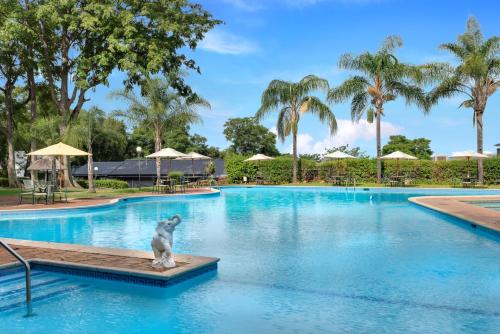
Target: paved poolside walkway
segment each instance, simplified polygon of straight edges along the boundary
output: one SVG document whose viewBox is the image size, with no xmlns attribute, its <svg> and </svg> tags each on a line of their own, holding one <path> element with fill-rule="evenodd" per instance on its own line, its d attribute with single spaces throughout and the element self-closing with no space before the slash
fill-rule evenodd
<svg viewBox="0 0 500 334">
<path fill-rule="evenodd" d="M 133 250 L 85 246 L 80 245 L 23 240 L 4 238 L 0 238 L 26 259 L 35 263 L 58 266 L 109 273 L 119 274 L 157 279 L 166 281 L 199 271 L 216 265 L 218 258 L 175 254 L 176 267 L 167 269 L 156 269 L 151 266 L 153 256 L 152 252 Z M 0 267 L 9 266 L 17 262 L 7 251 L 0 247 Z"/>
<path fill-rule="evenodd" d="M 500 195 L 493 196 L 495 195 L 486 196 L 483 195 L 479 196 L 427 196 L 410 198 L 409 201 L 422 206 L 462 219 L 476 225 L 484 227 L 495 231 L 500 232 L 500 211 L 496 211 L 491 209 L 485 208 L 468 203 L 474 201 L 500 201 Z"/>
<path fill-rule="evenodd" d="M 110 202 L 119 198 L 150 196 L 167 196 L 165 197 L 189 194 L 200 194 L 213 192 L 207 188 L 195 188 L 193 189 L 187 189 L 185 193 L 173 194 L 153 194 L 149 192 L 136 193 L 119 196 L 94 197 L 84 198 L 68 198 L 68 202 L 57 202 L 50 204 L 41 203 L 37 204 L 32 204 L 28 203 L 18 204 L 19 198 L 17 195 L 13 196 L 0 196 L 0 212 L 3 210 L 22 210 L 45 209 L 70 208 L 73 207 L 81 207 L 98 205 L 110 203 Z M 71 196 L 71 192 L 67 195 Z"/>
</svg>

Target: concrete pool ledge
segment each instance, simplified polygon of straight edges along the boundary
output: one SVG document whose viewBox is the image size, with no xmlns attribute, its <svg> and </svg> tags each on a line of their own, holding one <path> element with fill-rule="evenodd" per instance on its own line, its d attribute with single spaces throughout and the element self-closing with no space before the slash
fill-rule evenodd
<svg viewBox="0 0 500 334">
<path fill-rule="evenodd" d="M 151 267 L 153 256 L 152 252 L 124 249 L 108 248 L 69 244 L 24 240 L 5 238 L 0 238 L 30 262 L 34 268 L 39 267 L 44 270 L 51 270 L 72 274 L 158 286 L 167 286 L 217 268 L 219 258 L 179 254 L 175 254 L 176 267 L 172 268 L 159 270 Z M 0 247 L 0 269 L 7 268 L 17 265 L 16 260 Z"/>
<path fill-rule="evenodd" d="M 43 211 L 50 211 L 76 209 L 94 208 L 110 206 L 130 199 L 151 198 L 151 199 L 158 198 L 177 198 L 186 197 L 193 198 L 210 195 L 216 195 L 220 194 L 220 190 L 211 187 L 209 188 L 200 188 L 194 191 L 188 191 L 184 193 L 166 194 L 151 194 L 149 193 L 133 194 L 127 196 L 100 198 L 101 197 L 85 198 L 68 198 L 68 202 L 58 202 L 51 204 L 27 204 L 5 205 L 0 205 L 0 213 L 32 212 Z"/>
<path fill-rule="evenodd" d="M 470 223 L 474 226 L 480 226 L 484 228 L 498 232 L 500 232 L 500 212 L 472 204 L 475 201 L 500 201 L 500 195 L 477 195 L 473 196 L 432 196 L 412 197 L 408 199 L 411 202 L 424 207 L 464 220 Z"/>
</svg>

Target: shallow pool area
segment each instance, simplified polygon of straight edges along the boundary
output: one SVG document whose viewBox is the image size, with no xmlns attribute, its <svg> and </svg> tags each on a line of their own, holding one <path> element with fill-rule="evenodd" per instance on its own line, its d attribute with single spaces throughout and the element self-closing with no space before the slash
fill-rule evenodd
<svg viewBox="0 0 500 334">
<path fill-rule="evenodd" d="M 227 187 L 217 196 L 133 199 L 102 207 L 22 213 L 0 213 L 0 236 L 4 237 L 147 250 L 157 221 L 179 213 L 184 219 L 175 232 L 174 252 L 217 257 L 221 259 L 217 272 L 208 273 L 167 288 L 159 288 L 71 276 L 58 273 L 42 274 L 53 280 L 67 279 L 69 285 L 83 287 L 61 295 L 52 296 L 34 303 L 35 316 L 25 319 L 21 310 L 0 310 L 1 333 L 159 333 L 344 333 L 497 333 L 500 326 L 500 236 L 496 233 L 474 228 L 460 220 L 409 203 L 407 198 L 422 195 L 500 194 L 489 190 L 410 189 L 361 189 L 298 187 Z"/>
</svg>

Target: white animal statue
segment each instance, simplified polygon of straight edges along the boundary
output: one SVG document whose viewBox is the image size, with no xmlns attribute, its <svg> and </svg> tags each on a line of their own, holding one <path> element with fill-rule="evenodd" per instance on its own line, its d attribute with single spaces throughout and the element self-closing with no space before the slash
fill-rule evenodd
<svg viewBox="0 0 500 334">
<path fill-rule="evenodd" d="M 175 267 L 175 262 L 173 258 L 172 250 L 173 242 L 173 233 L 176 227 L 181 221 L 181 217 L 178 215 L 174 215 L 167 220 L 159 222 L 155 230 L 155 233 L 151 242 L 151 245 L 155 258 L 152 262 L 152 268 L 171 268 Z"/>
</svg>

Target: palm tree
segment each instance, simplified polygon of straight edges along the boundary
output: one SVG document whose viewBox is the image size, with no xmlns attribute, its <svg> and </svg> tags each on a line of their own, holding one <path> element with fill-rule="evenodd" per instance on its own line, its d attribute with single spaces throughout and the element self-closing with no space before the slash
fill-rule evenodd
<svg viewBox="0 0 500 334">
<path fill-rule="evenodd" d="M 90 155 L 88 157 L 87 168 L 88 166 L 88 192 L 95 193 L 93 170 L 93 156 L 92 145 L 99 135 L 97 129 L 98 124 L 103 122 L 104 118 L 104 112 L 96 107 L 93 107 L 87 111 L 84 110 L 80 115 L 76 123 L 70 126 L 64 137 L 65 137 L 66 141 L 77 146 L 85 148 Z"/>
<path fill-rule="evenodd" d="M 352 98 L 351 103 L 351 119 L 358 122 L 366 111 L 369 123 L 375 116 L 376 122 L 377 175 L 378 183 L 382 181 L 381 162 L 381 118 L 384 114 L 384 107 L 386 103 L 395 100 L 398 96 L 402 96 L 408 104 L 414 103 L 427 111 L 427 105 L 424 91 L 417 85 L 412 83 L 411 80 L 422 81 L 422 75 L 417 67 L 399 62 L 394 53 L 397 48 L 402 46 L 402 40 L 396 36 L 389 36 L 384 41 L 381 48 L 375 53 L 366 52 L 357 56 L 346 54 L 342 55 L 339 61 L 339 68 L 353 70 L 360 73 L 349 78 L 338 87 L 331 89 L 328 94 L 328 101 L 333 102 L 341 102 Z"/>
<path fill-rule="evenodd" d="M 458 95 L 465 95 L 466 99 L 459 106 L 473 109 L 473 123 L 476 127 L 477 135 L 477 152 L 483 153 L 483 117 L 489 97 L 495 92 L 500 85 L 500 37 L 494 36 L 485 40 L 475 17 L 468 18 L 466 32 L 458 37 L 456 43 L 447 43 L 440 46 L 440 48 L 449 51 L 458 59 L 459 63 L 455 66 L 441 63 L 428 65 L 428 68 L 432 70 L 435 77 L 440 83 L 430 92 L 429 97 L 430 104 L 436 104 L 440 99 Z M 478 182 L 483 183 L 484 179 L 483 162 L 478 160 Z"/>
<path fill-rule="evenodd" d="M 311 75 L 307 75 L 298 82 L 291 82 L 279 80 L 275 80 L 271 81 L 267 88 L 263 93 L 261 99 L 261 106 L 257 112 L 255 117 L 259 120 L 272 111 L 278 111 L 277 130 L 279 138 L 283 141 L 292 133 L 293 141 L 293 182 L 297 182 L 298 165 L 297 154 L 297 135 L 299 122 L 302 114 L 308 112 L 319 117 L 320 121 L 328 124 L 329 129 L 332 134 L 337 130 L 337 123 L 334 115 L 328 106 L 322 102 L 319 98 L 310 94 L 316 91 L 322 91 L 327 92 L 329 88 L 328 82 L 324 79 Z"/>
<path fill-rule="evenodd" d="M 118 112 L 117 114 L 126 117 L 136 124 L 141 124 L 152 127 L 155 145 L 155 151 L 161 150 L 162 146 L 162 137 L 167 127 L 173 127 L 188 124 L 198 123 L 202 121 L 198 112 L 199 108 L 210 108 L 210 104 L 205 100 L 195 94 L 188 97 L 182 97 L 172 88 L 169 81 L 157 78 L 147 78 L 141 88 L 142 96 L 137 96 L 130 90 L 125 90 L 112 93 L 112 95 L 125 100 L 130 104 L 126 112 Z M 157 157 L 156 162 L 157 179 L 160 179 L 161 160 Z"/>
</svg>

